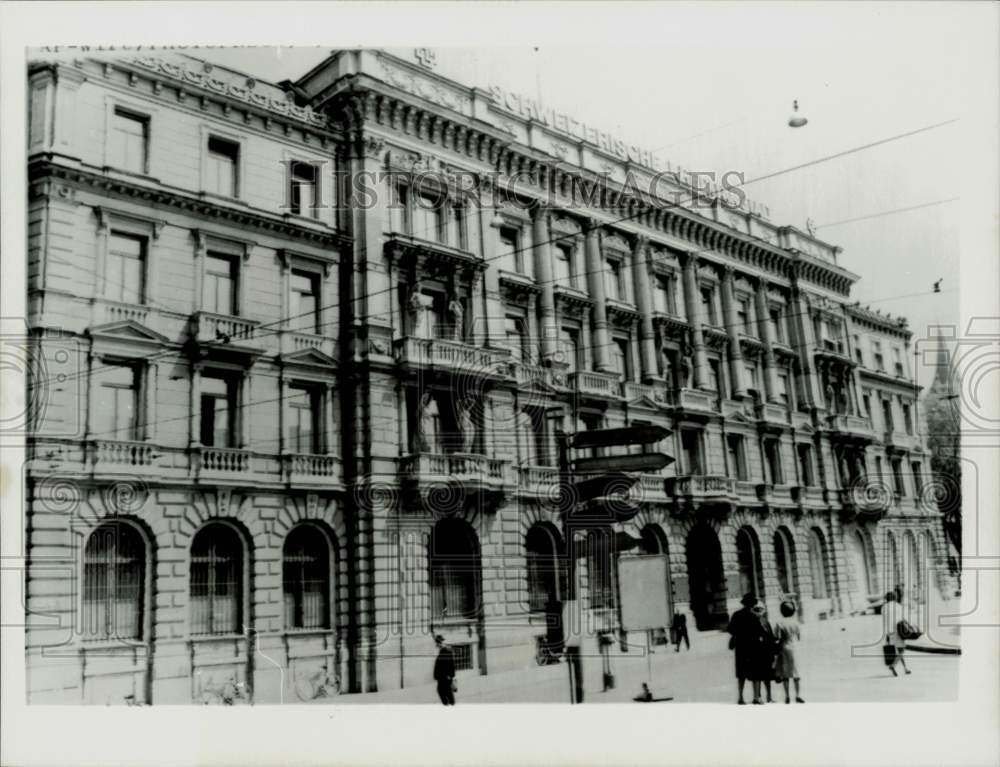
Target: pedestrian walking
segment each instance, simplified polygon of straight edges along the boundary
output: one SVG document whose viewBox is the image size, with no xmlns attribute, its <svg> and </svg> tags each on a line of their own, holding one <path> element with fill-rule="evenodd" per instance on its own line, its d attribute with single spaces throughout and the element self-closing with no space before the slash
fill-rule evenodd
<svg viewBox="0 0 1000 767">
<path fill-rule="evenodd" d="M 798 704 L 806 702 L 800 697 L 800 678 L 796 660 L 796 647 L 801 638 L 799 622 L 793 618 L 796 613 L 795 603 L 785 600 L 780 606 L 781 618 L 774 624 L 774 634 L 777 645 L 777 651 L 774 669 L 776 679 L 781 681 L 784 689 L 786 705 L 791 702 L 790 693 L 790 680 L 794 683 L 795 699 Z"/>
<path fill-rule="evenodd" d="M 443 705 L 455 705 L 455 695 L 456 687 L 454 679 L 455 675 L 454 651 L 446 643 L 443 635 L 435 635 L 435 642 L 439 650 L 435 663 L 433 675 L 437 685 L 437 691 Z"/>
<path fill-rule="evenodd" d="M 885 623 L 886 645 L 893 648 L 892 652 L 887 651 L 886 662 L 893 675 L 898 676 L 896 669 L 896 663 L 902 666 L 906 674 L 912 673 L 905 664 L 904 653 L 906 646 L 906 638 L 899 632 L 900 624 L 906 617 L 899 595 L 902 589 L 897 588 L 896 590 L 886 593 L 883 608 Z"/>
<path fill-rule="evenodd" d="M 735 653 L 735 670 L 738 683 L 738 704 L 745 705 L 744 694 L 745 682 L 750 679 L 753 690 L 753 704 L 763 704 L 760 695 L 762 681 L 770 679 L 772 672 L 770 667 L 773 659 L 773 637 L 764 619 L 762 610 L 755 613 L 753 608 L 758 604 L 757 596 L 749 592 L 741 600 L 743 607 L 732 615 L 727 630 L 731 637 L 729 646 Z"/>
<path fill-rule="evenodd" d="M 690 650 L 690 643 L 687 626 L 686 614 L 682 612 L 675 612 L 671 628 L 671 638 L 675 646 L 675 651 L 679 653 L 681 641 L 685 642 L 686 650 Z"/>
<path fill-rule="evenodd" d="M 753 613 L 761 623 L 764 634 L 764 639 L 758 669 L 759 677 L 765 688 L 767 703 L 773 703 L 772 688 L 772 682 L 774 678 L 774 667 L 777 648 L 777 641 L 770 621 L 768 617 L 766 607 L 762 601 L 758 600 L 752 609 Z"/>
</svg>

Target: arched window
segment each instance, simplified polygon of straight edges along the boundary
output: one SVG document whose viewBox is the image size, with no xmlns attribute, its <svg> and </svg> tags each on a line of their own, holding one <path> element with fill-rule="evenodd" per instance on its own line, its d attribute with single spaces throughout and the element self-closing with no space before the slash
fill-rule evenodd
<svg viewBox="0 0 1000 767">
<path fill-rule="evenodd" d="M 195 535 L 191 549 L 190 584 L 191 602 L 191 635 L 218 635 L 241 633 L 243 624 L 244 562 L 243 544 L 237 531 L 227 523 L 215 522 L 207 525 Z"/>
<path fill-rule="evenodd" d="M 431 535 L 428 556 L 431 593 L 431 620 L 472 619 L 478 616 L 480 571 L 480 556 L 478 540 L 469 525 L 462 520 L 446 519 L 436 523 Z"/>
<path fill-rule="evenodd" d="M 545 611 L 549 603 L 558 601 L 565 587 L 564 577 L 565 573 L 562 560 L 562 546 L 557 533 L 542 524 L 535 524 L 526 535 L 526 553 L 529 611 Z"/>
<path fill-rule="evenodd" d="M 737 533 L 736 539 L 741 590 L 743 594 L 751 593 L 762 599 L 765 597 L 763 574 L 759 543 L 755 532 L 750 527 L 741 527 Z"/>
<path fill-rule="evenodd" d="M 83 633 L 86 640 L 142 640 L 144 634 L 146 567 L 146 547 L 142 536 L 134 526 L 121 522 L 107 522 L 99 526 L 88 539 L 84 553 L 83 604 Z"/>
<path fill-rule="evenodd" d="M 818 599 L 823 599 L 829 596 L 827 577 L 827 566 L 826 545 L 821 532 L 816 528 L 811 528 L 809 535 L 808 553 L 812 583 L 812 597 Z"/>
<path fill-rule="evenodd" d="M 798 595 L 798 580 L 796 568 L 794 544 L 787 529 L 782 527 L 777 529 L 774 536 L 774 544 L 777 574 L 779 585 L 783 595 Z"/>
<path fill-rule="evenodd" d="M 293 528 L 286 538 L 283 550 L 283 581 L 285 624 L 286 628 L 303 629 L 329 629 L 331 625 L 330 615 L 331 549 L 328 539 L 321 529 L 311 524 L 302 524 Z"/>
</svg>

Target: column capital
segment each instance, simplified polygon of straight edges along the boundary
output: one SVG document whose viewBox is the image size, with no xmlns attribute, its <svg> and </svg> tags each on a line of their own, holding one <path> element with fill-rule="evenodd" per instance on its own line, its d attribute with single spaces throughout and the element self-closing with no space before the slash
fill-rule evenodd
<svg viewBox="0 0 1000 767">
<path fill-rule="evenodd" d="M 640 254 L 646 249 L 649 243 L 648 236 L 639 234 L 641 235 L 635 235 L 633 241 L 633 254 Z"/>
<path fill-rule="evenodd" d="M 678 259 L 682 267 L 686 269 L 697 269 L 699 262 L 699 256 L 697 251 L 685 251 L 678 254 Z"/>
<path fill-rule="evenodd" d="M 730 264 L 724 264 L 722 268 L 722 276 L 724 280 L 731 282 L 735 277 L 736 270 L 734 266 Z"/>
</svg>

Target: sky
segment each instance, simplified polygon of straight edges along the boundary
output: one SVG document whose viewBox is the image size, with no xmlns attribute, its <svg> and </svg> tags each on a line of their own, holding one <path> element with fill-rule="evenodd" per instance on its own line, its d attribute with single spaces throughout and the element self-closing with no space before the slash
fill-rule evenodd
<svg viewBox="0 0 1000 767">
<path fill-rule="evenodd" d="M 761 7 L 739 19 L 739 9 L 712 4 L 663 16 L 663 34 L 626 47 L 595 42 L 575 45 L 572 36 L 533 46 L 437 46 L 437 72 L 468 85 L 501 85 L 620 136 L 692 171 L 742 171 L 749 180 L 950 120 L 956 122 L 746 185 L 747 196 L 770 207 L 772 221 L 804 229 L 811 218 L 819 238 L 843 248 L 839 263 L 860 276 L 851 297 L 881 311 L 908 317 L 917 340 L 933 325 L 958 323 L 959 214 L 962 203 L 960 173 L 954 161 L 961 120 L 968 111 L 968 63 L 960 54 L 962 23 L 942 6 L 842 4 L 799 11 L 790 4 Z M 191 54 L 273 81 L 297 78 L 324 59 L 335 46 L 191 50 Z M 795 99 L 809 124 L 796 130 L 786 125 Z M 414 47 L 395 47 L 393 51 L 412 58 Z M 941 293 L 932 293 L 933 283 L 941 278 Z"/>
</svg>

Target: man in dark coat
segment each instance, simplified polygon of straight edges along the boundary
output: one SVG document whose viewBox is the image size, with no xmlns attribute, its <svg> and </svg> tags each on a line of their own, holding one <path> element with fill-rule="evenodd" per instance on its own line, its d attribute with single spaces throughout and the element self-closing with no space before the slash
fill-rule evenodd
<svg viewBox="0 0 1000 767">
<path fill-rule="evenodd" d="M 727 631 L 731 635 L 730 646 L 735 652 L 735 668 L 738 681 L 738 704 L 745 704 L 744 695 L 745 680 L 751 679 L 754 695 L 753 704 L 763 704 L 760 697 L 761 681 L 768 678 L 767 671 L 771 656 L 771 646 L 769 634 L 763 621 L 753 610 L 758 600 L 754 594 L 748 593 L 742 599 L 743 608 L 734 613 L 730 621 Z"/>
<path fill-rule="evenodd" d="M 438 655 L 435 662 L 433 675 L 437 685 L 437 691 L 442 703 L 447 706 L 455 705 L 454 684 L 455 669 L 454 652 L 445 642 L 444 637 L 440 635 L 435 635 L 435 642 L 439 649 Z"/>
<path fill-rule="evenodd" d="M 686 616 L 683 612 L 677 612 L 674 616 L 671 628 L 672 640 L 675 646 L 675 651 L 679 653 L 681 642 L 684 641 L 687 650 L 690 650 L 690 642 L 688 634 Z"/>
</svg>

